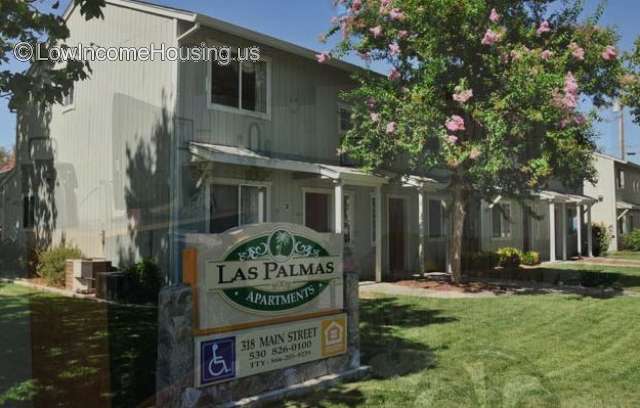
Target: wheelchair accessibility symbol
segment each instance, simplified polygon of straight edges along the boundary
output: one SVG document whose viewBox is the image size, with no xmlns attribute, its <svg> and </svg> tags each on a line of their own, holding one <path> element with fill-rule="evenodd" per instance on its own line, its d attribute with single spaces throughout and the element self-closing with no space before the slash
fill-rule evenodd
<svg viewBox="0 0 640 408">
<path fill-rule="evenodd" d="M 202 384 L 207 384 L 236 377 L 236 370 L 235 363 L 236 359 L 235 352 L 235 336 L 213 340 L 201 343 L 201 380 Z"/>
</svg>

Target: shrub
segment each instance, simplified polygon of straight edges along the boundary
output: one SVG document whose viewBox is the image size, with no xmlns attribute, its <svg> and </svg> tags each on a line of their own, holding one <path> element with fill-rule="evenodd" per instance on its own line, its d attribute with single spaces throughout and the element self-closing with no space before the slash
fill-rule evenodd
<svg viewBox="0 0 640 408">
<path fill-rule="evenodd" d="M 610 244 L 613 237 L 612 228 L 603 223 L 594 223 L 592 226 L 593 250 L 593 254 L 595 257 L 605 255 L 608 249 Z"/>
<path fill-rule="evenodd" d="M 70 259 L 79 259 L 83 258 L 83 253 L 76 247 L 63 245 L 38 253 L 37 268 L 36 268 L 38 276 L 45 280 L 48 285 L 62 287 L 65 283 L 65 276 L 64 271 L 66 261 Z"/>
<path fill-rule="evenodd" d="M 504 248 L 500 248 L 497 252 L 499 263 L 498 261 L 499 266 L 506 268 L 515 268 L 521 265 L 522 253 L 519 249 L 508 247 Z"/>
<path fill-rule="evenodd" d="M 498 255 L 494 252 L 490 252 L 480 251 L 482 252 L 468 253 L 463 254 L 462 263 L 462 268 L 467 271 L 476 270 L 486 270 L 495 268 L 498 265 L 499 259 Z"/>
<path fill-rule="evenodd" d="M 532 266 L 540 264 L 540 255 L 538 252 L 534 251 L 531 251 L 524 253 L 521 258 L 521 262 L 523 265 Z"/>
<path fill-rule="evenodd" d="M 625 236 L 624 237 L 624 248 L 628 250 L 635 251 L 640 251 L 640 229 L 635 229 L 630 233 Z"/>
<path fill-rule="evenodd" d="M 127 288 L 124 294 L 125 300 L 134 303 L 156 303 L 159 292 L 162 286 L 162 280 L 159 267 L 152 259 L 145 259 L 125 269 L 126 283 Z"/>
</svg>

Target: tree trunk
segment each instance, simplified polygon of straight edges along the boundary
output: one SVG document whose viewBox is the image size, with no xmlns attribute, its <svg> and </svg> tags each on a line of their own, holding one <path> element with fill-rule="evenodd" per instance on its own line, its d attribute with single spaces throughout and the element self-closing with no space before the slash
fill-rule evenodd
<svg viewBox="0 0 640 408">
<path fill-rule="evenodd" d="M 463 236 L 467 205 L 469 195 L 462 185 L 451 185 L 452 193 L 451 220 L 451 229 L 449 251 L 449 261 L 451 265 L 452 281 L 458 283 L 461 281 L 462 273 L 462 256 Z"/>
</svg>

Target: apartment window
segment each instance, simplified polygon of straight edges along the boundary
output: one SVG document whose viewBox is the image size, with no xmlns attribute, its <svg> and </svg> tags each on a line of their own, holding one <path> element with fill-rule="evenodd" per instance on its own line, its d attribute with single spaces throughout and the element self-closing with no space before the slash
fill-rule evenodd
<svg viewBox="0 0 640 408">
<path fill-rule="evenodd" d="M 35 196 L 24 196 L 23 199 L 23 228 L 27 229 L 35 227 L 36 204 L 36 200 Z"/>
<path fill-rule="evenodd" d="M 63 96 L 62 102 L 62 106 L 65 107 L 70 107 L 74 105 L 75 89 L 74 85 L 72 85 L 69 89 L 67 94 Z"/>
<path fill-rule="evenodd" d="M 340 134 L 344 134 L 348 132 L 352 127 L 351 115 L 352 115 L 351 109 L 348 105 L 340 104 L 338 106 L 338 128 Z"/>
<path fill-rule="evenodd" d="M 511 236 L 511 226 L 510 222 L 511 214 L 511 205 L 507 203 L 508 204 L 496 205 L 492 208 L 492 234 L 493 238 L 507 238 Z"/>
<path fill-rule="evenodd" d="M 624 189 L 625 185 L 625 175 L 623 170 L 619 169 L 617 172 L 616 179 L 616 184 L 618 189 Z"/>
<path fill-rule="evenodd" d="M 210 192 L 210 233 L 221 233 L 235 227 L 266 222 L 267 204 L 267 188 L 263 186 L 238 185 L 212 184 Z"/>
<path fill-rule="evenodd" d="M 444 215 L 442 202 L 439 200 L 428 200 L 428 229 L 430 238 L 440 238 L 444 236 Z"/>
<path fill-rule="evenodd" d="M 268 63 L 264 61 L 250 62 L 231 62 L 226 65 L 221 65 L 215 61 L 211 62 L 210 94 L 210 104 L 215 107 L 219 107 L 253 113 L 268 114 Z"/>
<path fill-rule="evenodd" d="M 306 226 L 316 231 L 325 233 L 330 232 L 329 221 L 329 211 L 330 195 L 329 193 L 305 192 L 305 198 L 304 202 L 305 208 L 305 226 Z"/>
</svg>

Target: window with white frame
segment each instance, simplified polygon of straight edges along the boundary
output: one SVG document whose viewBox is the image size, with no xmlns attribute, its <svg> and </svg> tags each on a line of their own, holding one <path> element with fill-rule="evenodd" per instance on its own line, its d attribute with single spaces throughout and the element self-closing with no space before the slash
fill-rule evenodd
<svg viewBox="0 0 640 408">
<path fill-rule="evenodd" d="M 352 127 L 352 123 L 351 118 L 352 113 L 351 109 L 348 105 L 340 103 L 338 106 L 338 126 L 339 134 L 343 135 L 349 131 Z"/>
<path fill-rule="evenodd" d="M 69 89 L 67 94 L 63 95 L 62 104 L 63 107 L 70 107 L 74 105 L 75 91 L 75 87 L 73 84 Z"/>
<path fill-rule="evenodd" d="M 210 187 L 210 225 L 209 227 L 210 233 L 221 233 L 235 227 L 266 222 L 267 204 L 267 186 L 236 184 L 212 184 Z"/>
<path fill-rule="evenodd" d="M 622 169 L 618 169 L 616 177 L 616 185 L 618 189 L 624 189 L 625 185 L 625 174 L 623 170 Z"/>
<path fill-rule="evenodd" d="M 492 234 L 493 238 L 509 238 L 511 235 L 511 225 L 510 221 L 511 215 L 511 206 L 508 202 L 503 204 L 496 204 L 492 209 Z"/>
<path fill-rule="evenodd" d="M 269 105 L 268 97 L 269 89 L 269 63 L 265 61 L 258 61 L 254 62 L 246 61 L 241 62 L 233 61 L 226 65 L 222 65 L 213 60 L 210 65 L 210 106 L 268 115 Z"/>
<path fill-rule="evenodd" d="M 444 237 L 445 226 L 444 225 L 444 217 L 443 204 L 441 200 L 428 200 L 428 228 L 429 238 L 435 239 Z"/>
</svg>

